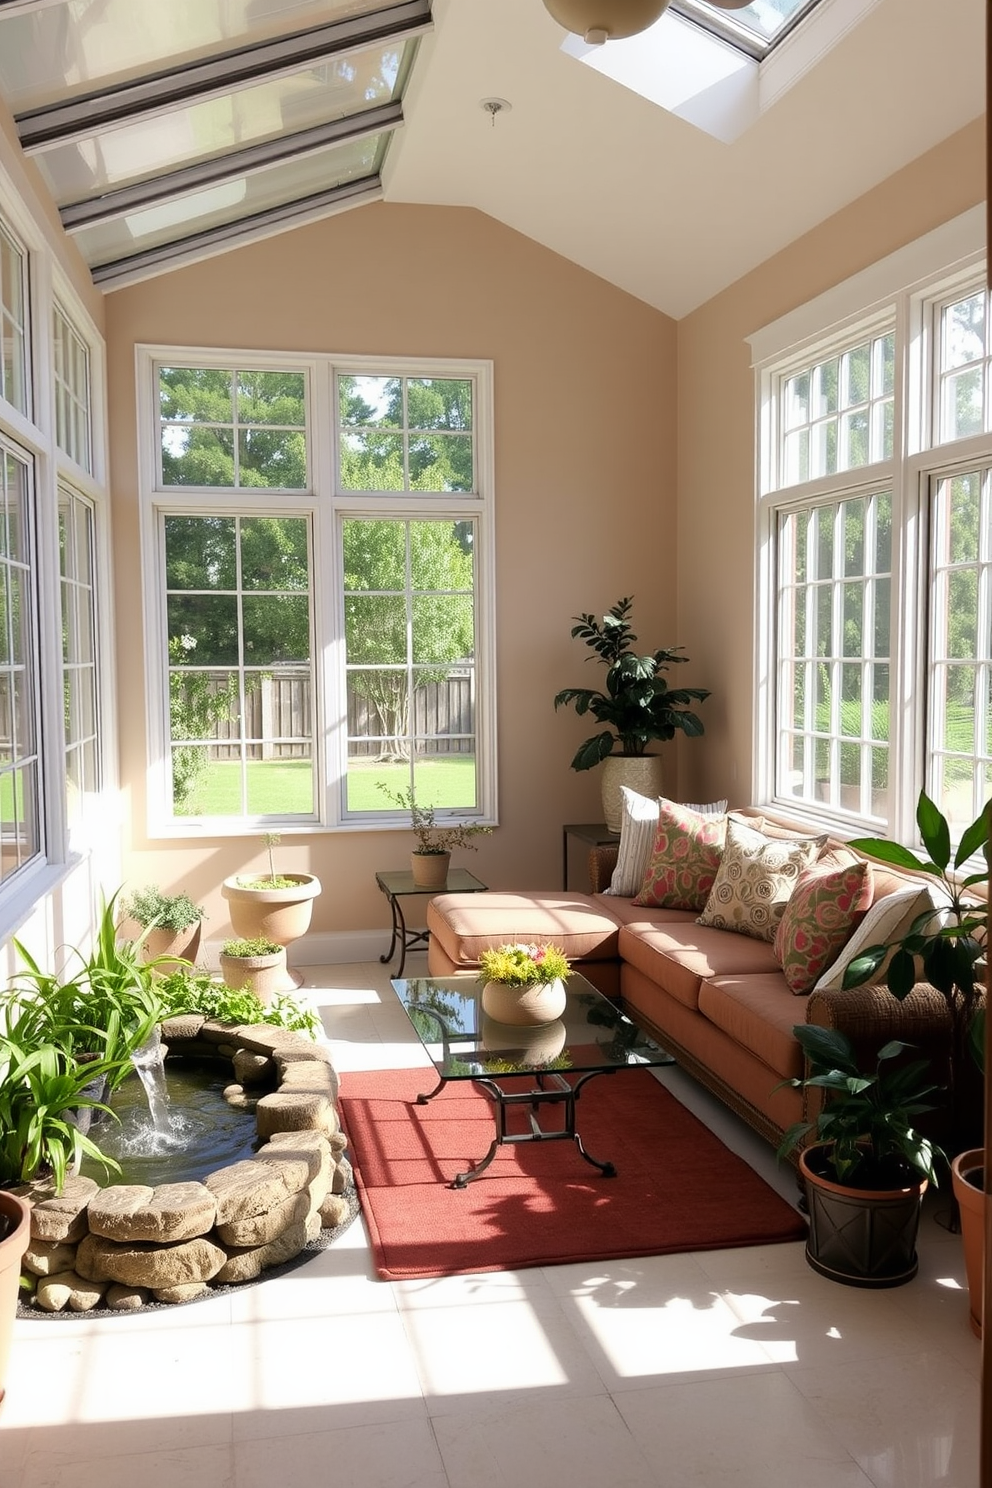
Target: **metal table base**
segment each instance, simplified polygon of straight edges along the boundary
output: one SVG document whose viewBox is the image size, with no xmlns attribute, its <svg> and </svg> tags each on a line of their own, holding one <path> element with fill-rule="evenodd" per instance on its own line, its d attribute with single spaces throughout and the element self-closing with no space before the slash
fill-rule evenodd
<svg viewBox="0 0 992 1488">
<path fill-rule="evenodd" d="M 572 1140 L 583 1158 L 607 1177 L 616 1177 L 617 1170 L 612 1162 L 599 1160 L 586 1150 L 576 1126 L 576 1104 L 585 1084 L 597 1075 L 617 1073 L 614 1068 L 589 1072 L 581 1076 L 573 1086 L 560 1075 L 552 1071 L 534 1073 L 538 1087 L 527 1091 L 505 1092 L 492 1077 L 474 1076 L 473 1083 L 483 1089 L 492 1101 L 496 1134 L 486 1154 L 471 1169 L 456 1176 L 449 1186 L 458 1189 L 464 1188 L 486 1170 L 492 1162 L 500 1146 L 535 1141 Z M 562 1129 L 548 1131 L 540 1126 L 537 1113 L 541 1105 L 560 1105 L 564 1107 L 564 1124 Z M 528 1118 L 530 1130 L 518 1133 L 507 1131 L 507 1111 L 517 1105 L 529 1106 Z M 417 1097 L 417 1104 L 427 1104 L 450 1082 L 442 1076 L 436 1088 Z"/>
</svg>

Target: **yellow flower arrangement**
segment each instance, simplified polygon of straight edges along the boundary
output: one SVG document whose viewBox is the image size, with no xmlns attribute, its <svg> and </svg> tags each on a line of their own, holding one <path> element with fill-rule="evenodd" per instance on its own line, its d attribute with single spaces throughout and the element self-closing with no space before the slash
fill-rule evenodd
<svg viewBox="0 0 992 1488">
<path fill-rule="evenodd" d="M 570 964 L 564 952 L 558 946 L 517 943 L 484 950 L 480 956 L 480 981 L 502 983 L 514 986 L 525 986 L 550 983 L 558 979 L 566 980 L 570 973 Z"/>
</svg>

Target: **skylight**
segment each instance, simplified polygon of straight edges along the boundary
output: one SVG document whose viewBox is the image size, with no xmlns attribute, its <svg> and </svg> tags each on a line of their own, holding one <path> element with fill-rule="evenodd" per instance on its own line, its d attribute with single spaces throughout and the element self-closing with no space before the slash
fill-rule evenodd
<svg viewBox="0 0 992 1488">
<path fill-rule="evenodd" d="M 818 4 L 820 0 L 754 0 L 742 9 L 726 10 L 702 0 L 673 0 L 671 8 L 754 57 L 761 59 L 811 10 Z"/>
<path fill-rule="evenodd" d="M 114 285 L 382 196 L 381 171 L 391 138 L 403 122 L 403 100 L 421 37 L 432 29 L 431 0 L 168 0 L 0 0 L 0 93 L 14 115 L 21 146 L 32 157 L 97 284 Z"/>
</svg>

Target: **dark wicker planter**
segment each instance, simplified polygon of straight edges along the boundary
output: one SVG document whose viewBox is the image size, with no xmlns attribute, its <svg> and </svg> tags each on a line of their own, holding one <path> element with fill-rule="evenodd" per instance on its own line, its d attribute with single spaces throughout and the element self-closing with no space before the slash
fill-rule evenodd
<svg viewBox="0 0 992 1488">
<path fill-rule="evenodd" d="M 805 1256 L 810 1266 L 821 1275 L 847 1285 L 868 1288 L 889 1288 L 907 1283 L 916 1275 L 918 1267 L 916 1248 L 922 1199 L 927 1186 L 925 1178 L 899 1189 L 876 1191 L 844 1187 L 817 1170 L 822 1164 L 822 1148 L 814 1145 L 800 1155 L 800 1170 L 805 1181 L 810 1227 Z"/>
</svg>

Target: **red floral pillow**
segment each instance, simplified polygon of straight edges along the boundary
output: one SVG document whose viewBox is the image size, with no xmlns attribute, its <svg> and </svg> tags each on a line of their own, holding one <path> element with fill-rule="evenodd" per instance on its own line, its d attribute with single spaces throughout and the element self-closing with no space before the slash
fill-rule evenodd
<svg viewBox="0 0 992 1488">
<path fill-rule="evenodd" d="M 641 890 L 633 900 L 633 905 L 698 911 L 705 905 L 722 857 L 726 832 L 726 816 L 704 816 L 688 808 L 663 799 L 659 803 L 659 819 L 651 857 Z"/>
<path fill-rule="evenodd" d="M 874 887 L 871 863 L 860 861 L 837 868 L 827 864 L 815 864 L 801 872 L 794 891 L 786 905 L 775 935 L 774 950 L 792 991 L 798 996 L 809 993 L 825 969 L 834 962 L 872 903 Z"/>
</svg>

